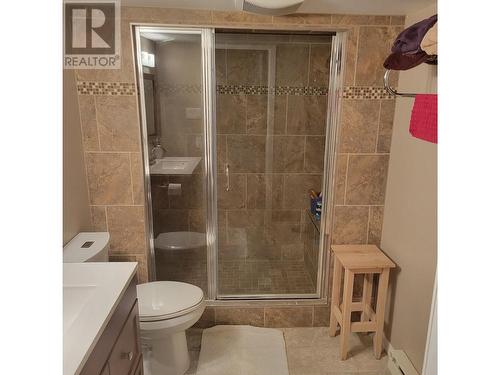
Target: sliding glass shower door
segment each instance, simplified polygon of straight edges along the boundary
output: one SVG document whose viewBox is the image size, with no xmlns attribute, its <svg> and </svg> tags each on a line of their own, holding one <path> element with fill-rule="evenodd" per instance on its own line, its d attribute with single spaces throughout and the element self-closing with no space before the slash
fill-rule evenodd
<svg viewBox="0 0 500 375">
<path fill-rule="evenodd" d="M 323 166 L 327 111 L 327 97 L 330 66 L 331 36 L 294 35 L 290 34 L 234 34 L 217 32 L 215 57 L 217 92 L 217 113 L 216 117 L 217 147 L 219 232 L 218 241 L 218 293 L 221 298 L 308 297 L 316 295 L 319 258 L 319 222 L 310 212 L 309 191 L 314 190 L 317 194 L 322 190 Z"/>
</svg>

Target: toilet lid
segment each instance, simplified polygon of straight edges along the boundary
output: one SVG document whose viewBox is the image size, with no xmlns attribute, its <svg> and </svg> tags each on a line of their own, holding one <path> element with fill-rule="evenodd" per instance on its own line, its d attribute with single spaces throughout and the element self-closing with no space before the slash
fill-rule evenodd
<svg viewBox="0 0 500 375">
<path fill-rule="evenodd" d="M 137 285 L 137 294 L 139 309 L 139 315 L 140 321 L 155 321 L 169 319 L 184 315 L 197 308 L 198 305 L 203 302 L 204 297 L 203 292 L 199 287 L 187 283 L 172 281 L 157 281 Z"/>
</svg>

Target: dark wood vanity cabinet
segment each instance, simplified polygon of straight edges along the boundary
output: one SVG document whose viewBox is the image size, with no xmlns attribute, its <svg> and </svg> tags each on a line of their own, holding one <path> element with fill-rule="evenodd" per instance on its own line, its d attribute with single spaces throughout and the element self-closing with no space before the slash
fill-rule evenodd
<svg viewBox="0 0 500 375">
<path fill-rule="evenodd" d="M 139 330 L 139 321 L 136 291 L 137 278 L 134 278 L 129 285 L 91 354 L 85 364 L 81 372 L 82 375 L 143 375 L 143 370 Z"/>
</svg>

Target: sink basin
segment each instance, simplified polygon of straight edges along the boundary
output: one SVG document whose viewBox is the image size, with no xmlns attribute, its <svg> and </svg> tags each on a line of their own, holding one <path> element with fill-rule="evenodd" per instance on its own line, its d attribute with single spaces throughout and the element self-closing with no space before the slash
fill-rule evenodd
<svg viewBox="0 0 500 375">
<path fill-rule="evenodd" d="M 83 308 L 90 299 L 96 290 L 96 285 L 79 285 L 75 286 L 63 286 L 63 333 L 65 333 L 71 326 L 76 319 Z"/>
<path fill-rule="evenodd" d="M 171 175 L 191 175 L 202 159 L 199 157 L 165 157 L 157 160 L 154 164 L 150 166 L 150 174 Z"/>
</svg>

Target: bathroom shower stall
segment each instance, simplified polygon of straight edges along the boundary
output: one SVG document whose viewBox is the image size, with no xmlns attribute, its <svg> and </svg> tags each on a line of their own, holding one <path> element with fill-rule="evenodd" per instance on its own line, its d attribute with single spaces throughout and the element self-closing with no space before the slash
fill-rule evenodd
<svg viewBox="0 0 500 375">
<path fill-rule="evenodd" d="M 170 280 L 187 282 L 199 286 L 210 300 L 246 299 L 312 299 L 324 297 L 326 288 L 328 234 L 325 222 L 331 213 L 332 198 L 328 193 L 333 182 L 336 111 L 343 43 L 332 33 L 302 33 L 194 28 L 153 27 L 136 25 L 134 29 L 144 158 L 145 182 L 148 199 L 151 274 L 154 280 Z M 311 211 L 310 192 L 323 192 L 321 219 Z"/>
</svg>

